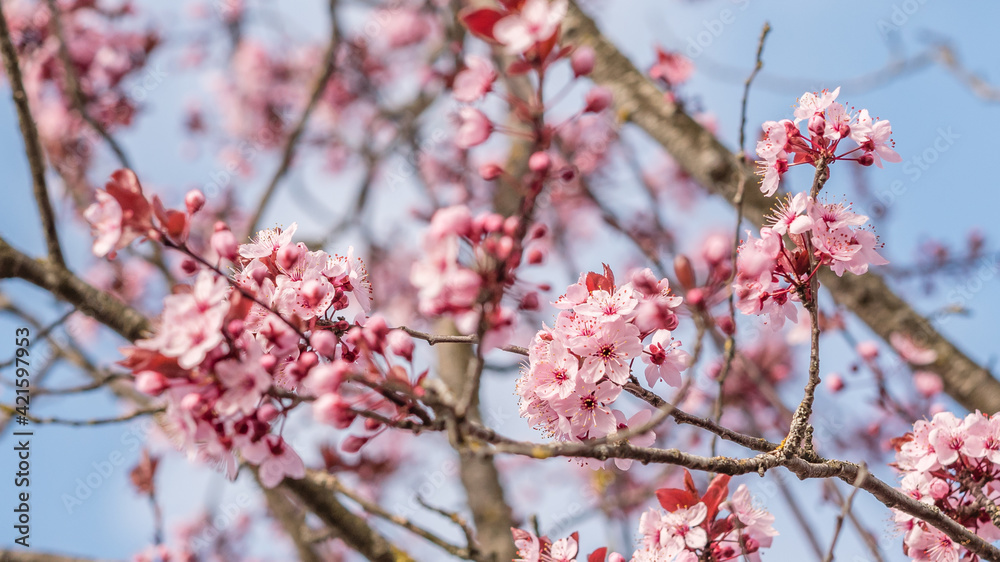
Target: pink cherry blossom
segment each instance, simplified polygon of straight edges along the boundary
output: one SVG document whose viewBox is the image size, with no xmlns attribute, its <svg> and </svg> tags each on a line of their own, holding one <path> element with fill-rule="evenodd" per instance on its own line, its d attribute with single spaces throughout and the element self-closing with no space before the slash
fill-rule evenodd
<svg viewBox="0 0 1000 562">
<path fill-rule="evenodd" d="M 617 384 L 624 384 L 629 377 L 631 360 L 639 356 L 643 352 L 638 328 L 634 324 L 630 324 L 620 319 L 601 323 L 593 337 L 577 339 L 570 349 L 584 359 L 581 369 L 581 376 L 584 381 L 595 383 L 605 377 Z"/>
<path fill-rule="evenodd" d="M 490 60 L 477 55 L 468 55 L 465 59 L 465 68 L 456 75 L 452 92 L 453 97 L 460 102 L 476 102 L 492 89 L 493 82 L 497 79 L 496 69 Z"/>
<path fill-rule="evenodd" d="M 670 386 L 677 387 L 681 385 L 681 373 L 688 368 L 691 358 L 689 354 L 679 348 L 680 342 L 672 340 L 670 332 L 666 330 L 659 330 L 654 333 L 651 344 L 642 357 L 643 362 L 648 364 L 645 370 L 646 380 L 651 388 L 658 380 L 662 380 Z"/>
<path fill-rule="evenodd" d="M 302 479 L 305 475 L 305 467 L 301 459 L 289 445 L 278 435 L 268 434 L 258 441 L 242 448 L 242 455 L 249 461 L 259 466 L 259 474 L 263 485 L 268 488 L 274 488 L 285 478 Z"/>
<path fill-rule="evenodd" d="M 483 143 L 488 139 L 493 129 L 493 125 L 489 119 L 483 112 L 471 107 L 463 107 L 459 109 L 460 124 L 455 139 L 455 143 L 459 148 L 468 149 Z"/>
<path fill-rule="evenodd" d="M 508 53 L 513 54 L 522 54 L 538 43 L 549 40 L 557 31 L 567 12 L 567 0 L 527 0 L 523 5 L 519 13 L 509 15 L 499 20 L 493 28 L 494 35 L 499 42 L 505 46 Z"/>
</svg>

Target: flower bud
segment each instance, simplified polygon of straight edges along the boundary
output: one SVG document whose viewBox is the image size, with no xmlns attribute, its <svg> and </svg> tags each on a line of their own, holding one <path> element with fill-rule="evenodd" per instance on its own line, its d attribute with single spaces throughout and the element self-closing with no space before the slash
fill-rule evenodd
<svg viewBox="0 0 1000 562">
<path fill-rule="evenodd" d="M 185 197 L 185 204 L 189 214 L 193 214 L 200 210 L 204 206 L 206 199 L 203 193 L 197 189 L 193 189 L 188 191 Z"/>
<path fill-rule="evenodd" d="M 826 385 L 829 390 L 834 393 L 838 393 L 844 388 L 845 384 L 843 378 L 838 374 L 834 373 L 827 376 Z"/>
<path fill-rule="evenodd" d="M 185 275 L 193 275 L 197 272 L 199 267 L 198 263 L 194 260 L 190 258 L 184 258 L 181 263 L 180 266 Z"/>
<path fill-rule="evenodd" d="M 386 337 L 388 348 L 392 353 L 409 361 L 412 361 L 413 352 L 415 347 L 412 338 L 405 332 L 399 329 L 390 331 Z"/>
<path fill-rule="evenodd" d="M 691 262 L 684 254 L 678 254 L 674 260 L 675 274 L 679 282 L 684 289 L 689 291 L 697 286 L 695 275 Z"/>
<path fill-rule="evenodd" d="M 590 90 L 585 97 L 586 105 L 584 109 L 584 113 L 598 113 L 608 108 L 612 102 L 613 96 L 610 90 L 601 86 L 597 86 Z"/>
<path fill-rule="evenodd" d="M 153 396 L 157 396 L 163 392 L 169 385 L 168 379 L 162 374 L 155 371 L 148 370 L 142 371 L 136 375 L 135 385 L 137 390 L 145 394 Z"/>
<path fill-rule="evenodd" d="M 503 173 L 503 168 L 499 165 L 495 163 L 488 163 L 480 166 L 479 171 L 480 175 L 484 180 L 491 181 L 500 177 Z"/>
<path fill-rule="evenodd" d="M 541 174 L 547 172 L 551 165 L 551 158 L 546 152 L 541 151 L 533 153 L 530 157 L 528 164 L 530 169 L 535 172 Z"/>
<path fill-rule="evenodd" d="M 594 49 L 589 46 L 584 45 L 576 49 L 571 56 L 571 66 L 575 77 L 579 77 L 589 75 L 595 66 L 596 56 Z"/>
<path fill-rule="evenodd" d="M 349 436 L 341 443 L 341 448 L 344 452 L 351 453 L 356 453 L 370 440 L 366 437 L 356 436 Z"/>
<path fill-rule="evenodd" d="M 213 250 L 222 258 L 231 261 L 235 261 L 238 256 L 238 244 L 235 237 L 231 231 L 227 227 L 221 230 L 217 229 L 211 236 L 210 240 L 210 244 Z"/>
<path fill-rule="evenodd" d="M 279 410 L 272 404 L 266 403 L 259 407 L 256 414 L 259 421 L 266 424 L 269 423 L 279 416 Z"/>
</svg>

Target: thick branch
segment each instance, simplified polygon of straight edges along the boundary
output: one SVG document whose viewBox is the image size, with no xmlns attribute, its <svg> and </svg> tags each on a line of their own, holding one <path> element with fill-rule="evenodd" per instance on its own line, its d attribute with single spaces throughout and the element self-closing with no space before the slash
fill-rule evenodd
<svg viewBox="0 0 1000 562">
<path fill-rule="evenodd" d="M 6 241 L 0 238 L 0 278 L 21 278 L 49 292 L 58 298 L 75 306 L 78 310 L 107 326 L 130 341 L 141 339 L 149 329 L 149 322 L 142 314 L 111 295 L 88 284 L 63 267 L 43 260 L 33 259 L 9 245 Z"/>
<path fill-rule="evenodd" d="M 665 100 L 662 92 L 633 65 L 598 29 L 593 21 L 573 1 L 563 27 L 565 39 L 575 45 L 590 45 L 597 52 L 597 63 L 591 76 L 594 81 L 612 90 L 617 109 L 664 147 L 682 169 L 706 189 L 733 202 L 741 179 L 748 187 L 757 185 L 759 181 L 752 168 L 741 164 L 715 136 L 695 121 L 678 106 Z M 1000 411 L 1000 382 L 933 328 L 929 322 L 892 291 L 881 277 L 870 272 L 861 276 L 847 275 L 840 277 L 823 270 L 821 279 L 836 301 L 850 310 L 884 340 L 897 331 L 907 335 L 922 345 L 937 352 L 938 360 L 925 368 L 940 375 L 947 393 L 967 409 L 994 413 Z M 759 226 L 770 210 L 770 202 L 756 189 L 747 189 L 743 201 L 745 215 Z"/>
<path fill-rule="evenodd" d="M 373 562 L 414 562 L 413 558 L 392 544 L 387 539 L 377 532 L 363 519 L 349 510 L 335 498 L 335 494 L 328 490 L 312 476 L 298 480 L 286 479 L 282 486 L 296 496 L 300 502 L 316 515 L 327 525 L 331 527 L 346 544 Z"/>
</svg>

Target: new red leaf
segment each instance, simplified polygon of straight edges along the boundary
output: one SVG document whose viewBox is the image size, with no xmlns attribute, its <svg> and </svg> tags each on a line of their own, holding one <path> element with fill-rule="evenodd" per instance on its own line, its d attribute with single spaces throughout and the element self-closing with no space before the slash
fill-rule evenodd
<svg viewBox="0 0 1000 562">
<path fill-rule="evenodd" d="M 669 512 L 673 512 L 681 508 L 686 508 L 691 506 L 697 504 L 699 500 L 697 496 L 685 490 L 677 489 L 660 489 L 656 491 L 656 495 L 662 507 Z"/>
<path fill-rule="evenodd" d="M 496 42 L 493 32 L 494 25 L 506 15 L 498 10 L 487 8 L 480 8 L 478 9 L 468 9 L 462 10 L 459 14 L 459 19 L 465 24 L 469 31 L 481 38 Z"/>
<path fill-rule="evenodd" d="M 607 551 L 607 547 L 603 547 L 596 550 L 588 556 L 587 562 L 604 562 L 606 555 Z"/>
</svg>

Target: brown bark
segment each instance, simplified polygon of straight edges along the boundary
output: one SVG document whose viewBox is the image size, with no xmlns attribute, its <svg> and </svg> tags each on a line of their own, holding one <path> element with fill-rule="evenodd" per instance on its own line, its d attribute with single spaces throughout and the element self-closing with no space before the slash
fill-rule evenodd
<svg viewBox="0 0 1000 562">
<path fill-rule="evenodd" d="M 708 191 L 733 202 L 741 179 L 747 182 L 743 202 L 745 217 L 760 226 L 774 202 L 755 188 L 760 183 L 752 168 L 744 165 L 711 133 L 684 112 L 682 108 L 665 100 L 663 93 L 618 50 L 599 30 L 592 20 L 572 1 L 563 29 L 565 40 L 573 45 L 590 45 L 598 56 L 591 79 L 613 91 L 616 109 L 644 131 L 667 151 L 684 171 Z M 892 291 L 882 277 L 872 272 L 859 276 L 849 274 L 839 277 L 825 269 L 821 274 L 822 285 L 828 289 L 836 302 L 852 312 L 880 337 L 887 341 L 890 335 L 897 332 L 908 336 L 921 345 L 937 352 L 937 361 L 921 368 L 937 373 L 942 379 L 945 391 L 966 409 L 994 413 L 1000 411 L 1000 382 L 986 369 L 975 362 L 935 329 L 928 320 Z"/>
</svg>

